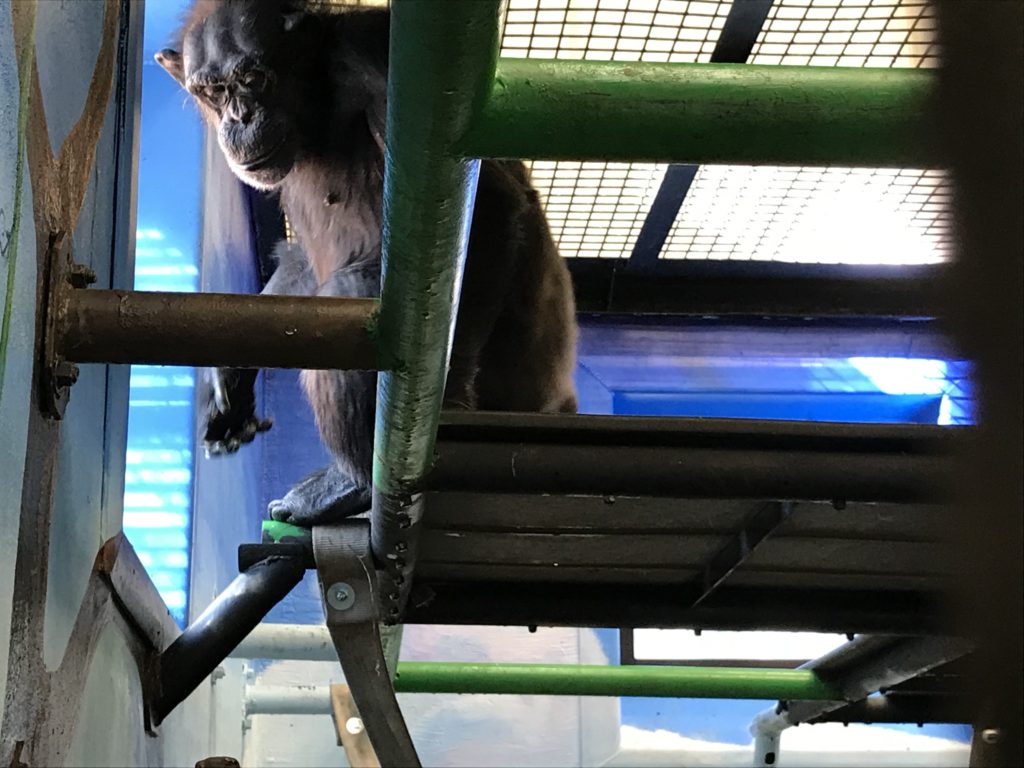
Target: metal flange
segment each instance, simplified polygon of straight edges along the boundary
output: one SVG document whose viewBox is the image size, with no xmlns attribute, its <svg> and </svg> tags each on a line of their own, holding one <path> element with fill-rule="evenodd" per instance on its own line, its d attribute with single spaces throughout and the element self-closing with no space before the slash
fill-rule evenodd
<svg viewBox="0 0 1024 768">
<path fill-rule="evenodd" d="M 39 401 L 40 407 L 47 416 L 53 419 L 62 419 L 70 394 L 70 388 L 77 380 L 79 372 L 77 365 L 65 359 L 61 352 L 62 339 L 67 326 L 68 308 L 73 291 L 83 289 L 96 281 L 96 275 L 90 267 L 73 262 L 71 252 L 71 237 L 63 233 L 54 233 L 50 238 L 45 266 L 46 290 L 42 298 L 43 304 L 41 308 L 44 326 L 41 367 Z"/>
</svg>

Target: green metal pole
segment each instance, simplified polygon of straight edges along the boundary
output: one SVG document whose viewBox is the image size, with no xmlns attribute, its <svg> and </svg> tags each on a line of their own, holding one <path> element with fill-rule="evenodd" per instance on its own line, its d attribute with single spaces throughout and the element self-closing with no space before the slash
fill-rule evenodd
<svg viewBox="0 0 1024 768">
<path fill-rule="evenodd" d="M 479 112 L 492 85 L 497 58 L 500 0 L 406 0 L 392 4 L 391 19 L 382 240 L 383 282 L 377 333 L 382 366 L 378 387 L 373 474 L 372 548 L 375 556 L 384 566 L 381 590 L 386 620 L 396 621 L 411 581 L 410 571 L 415 560 L 418 524 L 423 504 L 416 491 L 431 462 L 450 351 L 480 161 L 464 159 L 455 149 L 455 139 L 467 132 L 472 115 Z"/>
<path fill-rule="evenodd" d="M 811 670 L 637 665 L 619 666 L 533 664 L 474 664 L 431 662 L 400 662 L 394 690 L 406 693 L 449 693 L 663 697 L 806 700 L 842 700 L 842 694 Z"/>
<path fill-rule="evenodd" d="M 378 327 L 380 348 L 392 371 L 380 376 L 375 445 L 374 484 L 383 494 L 406 493 L 426 471 L 434 442 L 453 330 L 454 313 L 467 241 L 478 163 L 465 161 L 455 152 L 454 141 L 468 129 L 471 116 L 481 105 L 492 82 L 497 55 L 499 0 L 418 0 L 393 3 L 383 213 L 383 283 Z"/>
<path fill-rule="evenodd" d="M 927 138 L 926 112 L 936 79 L 929 70 L 840 68 L 719 64 L 635 63 L 500 59 L 489 99 L 458 146 L 465 156 L 590 160 L 638 160 L 700 163 L 838 165 L 879 167 L 932 165 L 935 157 Z"/>
</svg>

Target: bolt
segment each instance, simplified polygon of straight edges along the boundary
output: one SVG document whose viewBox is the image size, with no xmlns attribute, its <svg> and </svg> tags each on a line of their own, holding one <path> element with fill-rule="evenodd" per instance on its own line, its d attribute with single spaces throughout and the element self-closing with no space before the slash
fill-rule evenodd
<svg viewBox="0 0 1024 768">
<path fill-rule="evenodd" d="M 325 597 L 327 602 L 333 609 L 341 611 L 350 609 L 355 604 L 355 596 L 354 591 L 351 586 L 343 582 L 338 582 L 331 585 L 326 591 Z"/>
<path fill-rule="evenodd" d="M 406 552 L 408 548 L 407 543 L 399 541 L 395 545 L 395 551 L 401 553 Z"/>
<path fill-rule="evenodd" d="M 991 728 L 987 728 L 981 731 L 981 738 L 986 744 L 993 745 L 997 744 L 1000 741 L 1001 733 L 999 729 Z"/>
<path fill-rule="evenodd" d="M 77 381 L 79 374 L 79 369 L 75 364 L 65 361 L 60 361 L 55 364 L 53 371 L 54 379 L 58 387 L 71 386 Z"/>
<path fill-rule="evenodd" d="M 69 269 L 68 276 L 68 280 L 73 287 L 79 289 L 85 288 L 89 285 L 96 282 L 96 274 L 91 268 L 85 265 L 77 264 L 72 264 Z"/>
<path fill-rule="evenodd" d="M 345 729 L 349 734 L 357 735 L 363 732 L 364 728 L 362 720 L 357 717 L 351 717 L 346 720 Z"/>
</svg>

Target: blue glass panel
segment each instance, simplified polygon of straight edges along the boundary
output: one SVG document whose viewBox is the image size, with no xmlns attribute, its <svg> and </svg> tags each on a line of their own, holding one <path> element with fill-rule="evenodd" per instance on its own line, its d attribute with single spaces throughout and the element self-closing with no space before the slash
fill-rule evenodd
<svg viewBox="0 0 1024 768">
<path fill-rule="evenodd" d="M 147 4 L 144 35 L 138 201 L 134 286 L 139 290 L 190 292 L 197 290 L 201 213 L 202 130 L 197 116 L 186 100 L 179 85 L 153 61 L 153 54 L 170 40 L 189 0 L 165 0 Z M 176 620 L 183 625 L 187 620 L 193 454 L 193 406 L 194 370 L 134 365 L 131 380 L 123 528 Z"/>
</svg>

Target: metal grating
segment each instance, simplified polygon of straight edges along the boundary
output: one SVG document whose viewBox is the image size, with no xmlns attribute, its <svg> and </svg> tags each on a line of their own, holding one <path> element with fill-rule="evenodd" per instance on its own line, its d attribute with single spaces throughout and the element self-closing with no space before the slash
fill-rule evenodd
<svg viewBox="0 0 1024 768">
<path fill-rule="evenodd" d="M 843 264 L 940 262 L 949 257 L 949 224 L 945 212 L 951 191 L 940 172 L 905 169 L 800 168 L 705 166 L 700 169 L 663 250 L 663 259 L 723 259 Z M 672 0 L 510 0 L 505 13 L 501 55 L 510 57 L 642 61 L 708 62 L 732 2 Z M 938 63 L 934 13 L 926 0 L 776 0 L 751 55 L 751 64 L 933 67 Z M 661 164 L 538 162 L 532 163 L 533 174 L 563 257 L 628 258 L 667 167 Z"/>
<path fill-rule="evenodd" d="M 509 0 L 505 13 L 501 55 L 510 57 L 665 62 L 686 62 L 709 61 L 720 31 L 724 25 L 731 3 L 681 0 Z"/>
<path fill-rule="evenodd" d="M 926 0 L 775 0 L 764 27 L 751 55 L 750 63 L 767 64 L 867 67 L 937 67 L 938 49 L 935 39 L 937 25 L 934 10 Z"/>
<path fill-rule="evenodd" d="M 544 202 L 552 233 L 564 256 L 585 257 L 628 258 L 667 168 L 664 164 L 569 162 L 537 161 L 532 164 L 533 180 Z"/>
<path fill-rule="evenodd" d="M 945 214 L 951 193 L 943 172 L 902 169 L 794 168 L 790 167 L 702 166 L 697 175 L 663 249 L 661 258 L 753 260 L 825 264 L 919 264 L 943 261 L 950 251 L 949 223 Z"/>
</svg>

